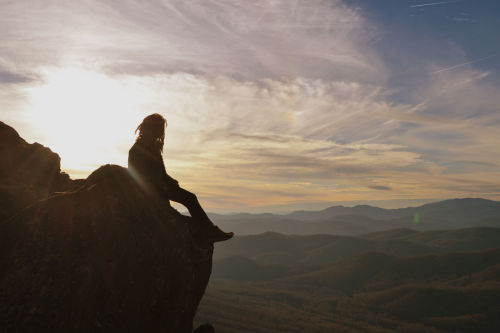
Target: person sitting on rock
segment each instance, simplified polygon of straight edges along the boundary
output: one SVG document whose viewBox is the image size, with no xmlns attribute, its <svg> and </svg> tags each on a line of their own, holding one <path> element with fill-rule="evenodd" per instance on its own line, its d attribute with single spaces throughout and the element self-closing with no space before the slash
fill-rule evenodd
<svg viewBox="0 0 500 333">
<path fill-rule="evenodd" d="M 138 136 L 128 155 L 128 167 L 132 174 L 139 182 L 147 192 L 153 195 L 158 195 L 168 200 L 180 203 L 187 208 L 192 218 L 194 225 L 190 226 L 196 236 L 202 237 L 204 241 L 215 242 L 224 241 L 229 239 L 235 235 L 231 232 L 224 232 L 219 228 L 213 224 L 199 203 L 196 195 L 186 190 L 179 186 L 178 181 L 168 175 L 163 162 L 162 154 L 164 142 L 165 129 L 167 125 L 166 119 L 161 115 L 156 113 L 147 116 L 137 128 Z"/>
</svg>

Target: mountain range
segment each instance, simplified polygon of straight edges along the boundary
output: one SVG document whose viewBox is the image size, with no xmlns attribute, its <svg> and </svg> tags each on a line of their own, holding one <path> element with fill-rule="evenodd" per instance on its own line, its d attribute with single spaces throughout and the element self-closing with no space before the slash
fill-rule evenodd
<svg viewBox="0 0 500 333">
<path fill-rule="evenodd" d="M 255 281 L 266 280 L 284 276 L 294 275 L 302 271 L 310 272 L 329 264 L 371 252 L 383 253 L 390 256 L 411 257 L 432 254 L 442 254 L 460 252 L 482 251 L 500 248 L 500 228 L 482 227 L 452 230 L 437 230 L 421 232 L 409 229 L 401 229 L 372 233 L 358 236 L 320 235 L 284 235 L 271 232 L 258 235 L 239 236 L 230 241 L 216 244 L 212 277 L 242 281 Z"/>
<path fill-rule="evenodd" d="M 210 214 L 211 218 L 225 230 L 230 230 L 240 235 L 257 234 L 270 231 L 286 234 L 306 235 L 317 234 L 358 235 L 372 232 L 395 229 L 406 228 L 417 230 L 454 229 L 473 227 L 500 227 L 500 202 L 490 200 L 474 198 L 466 198 L 464 199 L 453 199 L 427 204 L 417 207 L 394 209 L 386 209 L 364 205 L 352 207 L 334 206 L 318 211 L 297 211 L 283 215 L 267 213 L 263 214 L 252 214 L 244 213 L 224 215 L 216 214 Z"/>
<path fill-rule="evenodd" d="M 196 318 L 197 322 L 209 321 L 217 325 L 219 332 L 273 332 L 277 330 L 289 332 L 419 332 L 497 332 L 500 322 L 500 229 L 487 227 L 461 229 L 421 231 L 409 229 L 397 229 L 354 236 L 326 235 L 286 235 L 270 232 L 257 235 L 236 236 L 233 240 L 216 245 L 212 278 Z"/>
</svg>

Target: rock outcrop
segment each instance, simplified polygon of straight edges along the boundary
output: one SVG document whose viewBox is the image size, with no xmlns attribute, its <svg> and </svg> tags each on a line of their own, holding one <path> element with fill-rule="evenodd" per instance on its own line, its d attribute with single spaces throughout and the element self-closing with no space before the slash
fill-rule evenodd
<svg viewBox="0 0 500 333">
<path fill-rule="evenodd" d="M 0 121 L 0 221 L 19 211 L 27 205 L 35 201 L 46 197 L 51 193 L 58 191 L 62 191 L 73 190 L 82 184 L 83 180 L 71 180 L 67 174 L 61 173 L 60 166 L 60 159 L 59 155 L 53 152 L 48 148 L 37 143 L 29 144 L 11 127 Z"/>
<path fill-rule="evenodd" d="M 1 201 L 3 217 L 0 222 L 0 332 L 180 332 L 192 332 L 192 321 L 211 274 L 213 246 L 201 248 L 194 242 L 189 229 L 189 218 L 180 214 L 164 202 L 147 196 L 125 168 L 114 165 L 106 165 L 96 170 L 84 181 L 74 182 L 66 175 L 60 173 L 58 156 L 39 144 L 29 145 L 11 129 L 5 135 L 5 124 L 0 131 L 2 155 L 7 151 L 7 159 L 2 158 L 0 186 L 17 188 L 18 197 L 5 195 L 9 201 Z M 13 214 L 14 209 L 32 202 L 29 206 Z M 23 198 L 23 191 L 31 193 Z"/>
</svg>

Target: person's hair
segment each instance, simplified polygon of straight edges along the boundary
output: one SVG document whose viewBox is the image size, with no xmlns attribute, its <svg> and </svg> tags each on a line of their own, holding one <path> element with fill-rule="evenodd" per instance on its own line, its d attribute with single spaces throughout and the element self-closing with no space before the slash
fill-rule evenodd
<svg viewBox="0 0 500 333">
<path fill-rule="evenodd" d="M 161 153 L 163 149 L 165 132 L 165 128 L 167 125 L 167 121 L 161 114 L 155 113 L 144 118 L 142 122 L 135 131 L 135 133 L 139 132 L 136 141 L 142 141 L 150 146 L 154 149 L 158 149 Z"/>
</svg>

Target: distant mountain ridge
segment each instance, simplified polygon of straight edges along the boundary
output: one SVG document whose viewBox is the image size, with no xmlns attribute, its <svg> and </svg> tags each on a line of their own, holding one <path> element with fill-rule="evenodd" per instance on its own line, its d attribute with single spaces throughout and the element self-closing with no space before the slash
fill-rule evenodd
<svg viewBox="0 0 500 333">
<path fill-rule="evenodd" d="M 210 214 L 216 222 L 238 234 L 256 234 L 269 231 L 287 234 L 334 234 L 353 235 L 386 230 L 404 228 L 409 228 L 417 230 L 452 229 L 475 227 L 500 227 L 500 202 L 478 198 L 467 198 L 463 199 L 453 199 L 427 204 L 421 206 L 396 209 L 386 209 L 365 205 L 361 205 L 353 207 L 334 206 L 318 211 L 297 211 L 283 215 L 267 213 L 263 214 L 255 214 L 243 213 L 226 215 Z"/>
<path fill-rule="evenodd" d="M 388 209 L 367 205 L 357 205 L 352 207 L 348 207 L 341 205 L 332 206 L 318 211 L 312 210 L 298 210 L 285 214 L 263 213 L 254 214 L 250 213 L 218 214 L 214 213 L 209 214 L 214 218 L 222 220 L 227 219 L 241 218 L 245 219 L 250 218 L 270 218 L 293 219 L 306 221 L 311 220 L 317 220 L 323 218 L 329 218 L 338 216 L 353 215 L 366 216 L 376 219 L 390 219 L 413 214 L 416 212 L 427 212 L 454 209 L 459 208 L 464 211 L 473 208 L 500 209 L 500 201 L 491 200 L 480 198 L 458 198 L 454 199 L 449 199 L 414 207 L 392 209 Z"/>
</svg>

